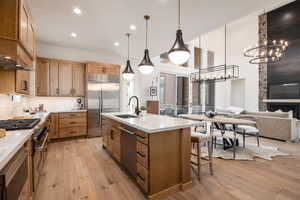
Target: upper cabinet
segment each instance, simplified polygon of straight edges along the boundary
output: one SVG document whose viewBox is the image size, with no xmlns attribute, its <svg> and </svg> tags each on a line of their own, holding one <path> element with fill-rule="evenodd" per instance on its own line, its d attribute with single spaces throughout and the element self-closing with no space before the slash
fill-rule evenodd
<svg viewBox="0 0 300 200">
<path fill-rule="evenodd" d="M 88 62 L 87 65 L 87 73 L 98 74 L 118 75 L 120 74 L 120 65 L 112 64 L 97 62 Z"/>
<path fill-rule="evenodd" d="M 9 57 L 18 64 L 26 67 L 29 69 L 33 69 L 33 62 L 36 56 L 36 34 L 35 29 L 30 11 L 26 0 L 1 0 L 0 13 L 0 56 L 4 56 Z"/>
<path fill-rule="evenodd" d="M 69 97 L 73 96 L 76 97 L 80 97 L 85 96 L 85 89 L 86 85 L 85 78 L 85 64 L 77 62 L 59 60 L 43 58 L 37 58 L 36 75 L 36 96 L 58 96 Z"/>
</svg>

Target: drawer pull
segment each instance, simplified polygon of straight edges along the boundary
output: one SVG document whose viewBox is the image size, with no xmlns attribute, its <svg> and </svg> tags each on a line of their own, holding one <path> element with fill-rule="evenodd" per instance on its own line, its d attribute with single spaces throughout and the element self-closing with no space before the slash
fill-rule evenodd
<svg viewBox="0 0 300 200">
<path fill-rule="evenodd" d="M 76 124 L 78 122 L 70 122 L 70 124 Z"/>
<path fill-rule="evenodd" d="M 137 176 L 143 181 L 145 181 L 145 178 L 143 177 L 138 173 L 137 172 Z"/>
<path fill-rule="evenodd" d="M 74 131 L 72 131 L 68 133 L 72 134 L 76 134 L 78 132 Z"/>
<path fill-rule="evenodd" d="M 138 135 L 139 134 L 136 134 L 137 136 L 143 139 L 146 139 L 146 137 Z"/>
<path fill-rule="evenodd" d="M 137 154 L 144 158 L 145 157 L 147 157 L 145 155 L 140 152 L 137 152 Z"/>
</svg>

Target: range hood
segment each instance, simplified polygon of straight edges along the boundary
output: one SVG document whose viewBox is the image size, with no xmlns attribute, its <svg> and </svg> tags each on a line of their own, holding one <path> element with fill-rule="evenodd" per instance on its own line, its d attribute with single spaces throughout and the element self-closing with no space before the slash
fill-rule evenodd
<svg viewBox="0 0 300 200">
<path fill-rule="evenodd" d="M 16 60 L 18 61 L 16 61 L 10 57 L 8 56 L 0 56 L 0 68 L 8 70 L 29 70 L 27 71 L 31 70 L 31 67 L 27 66 L 24 62 L 19 59 Z"/>
</svg>

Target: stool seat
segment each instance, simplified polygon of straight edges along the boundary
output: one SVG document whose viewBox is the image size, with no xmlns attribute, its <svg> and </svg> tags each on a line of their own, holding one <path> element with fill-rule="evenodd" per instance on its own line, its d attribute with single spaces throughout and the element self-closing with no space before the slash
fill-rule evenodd
<svg viewBox="0 0 300 200">
<path fill-rule="evenodd" d="M 212 138 L 211 137 L 209 134 L 205 134 L 193 131 L 191 132 L 192 142 L 194 142 L 192 141 L 203 143 L 208 141 Z"/>
</svg>

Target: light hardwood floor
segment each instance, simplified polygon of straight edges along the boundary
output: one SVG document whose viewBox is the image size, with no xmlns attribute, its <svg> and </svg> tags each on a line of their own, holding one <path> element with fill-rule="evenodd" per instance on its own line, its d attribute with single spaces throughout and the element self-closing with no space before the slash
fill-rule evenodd
<svg viewBox="0 0 300 200">
<path fill-rule="evenodd" d="M 84 199 L 93 200 L 141 200 L 146 199 L 135 185 L 122 171 L 118 166 L 101 147 L 102 140 L 98 137 L 93 139 L 79 139 L 54 143 L 50 143 L 48 156 L 36 196 L 36 200 L 80 200 Z M 214 159 L 214 176 L 209 175 L 208 167 L 202 167 L 202 178 L 200 184 L 197 180 L 193 172 L 193 177 L 194 187 L 186 192 L 180 192 L 166 199 L 169 200 L 207 200 L 220 199 L 263 200 L 300 199 L 300 143 L 290 143 L 261 139 L 262 144 L 269 144 L 279 146 L 281 150 L 292 154 L 292 156 L 286 157 L 277 157 L 272 161 L 268 161 L 260 159 L 256 161 L 231 161 L 219 159 Z"/>
</svg>

